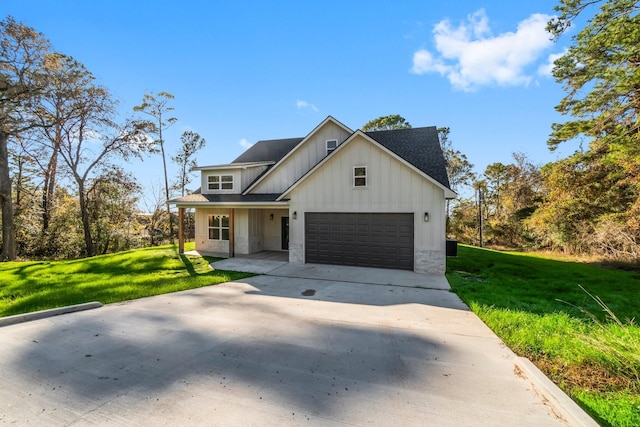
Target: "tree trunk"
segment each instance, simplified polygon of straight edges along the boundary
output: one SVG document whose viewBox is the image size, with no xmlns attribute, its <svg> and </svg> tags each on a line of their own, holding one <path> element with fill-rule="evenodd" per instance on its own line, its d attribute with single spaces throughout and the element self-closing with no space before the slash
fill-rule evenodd
<svg viewBox="0 0 640 427">
<path fill-rule="evenodd" d="M 0 261 L 10 261 L 16 259 L 16 253 L 15 230 L 13 204 L 9 169 L 8 146 L 8 135 L 0 130 L 0 201 L 2 216 L 2 249 L 0 253 Z"/>
<path fill-rule="evenodd" d="M 87 257 L 91 257 L 95 256 L 95 250 L 93 240 L 91 234 L 89 215 L 87 204 L 85 188 L 84 187 L 84 182 L 78 180 L 79 200 L 80 208 L 84 234 L 86 253 Z"/>
<path fill-rule="evenodd" d="M 169 224 L 169 231 L 170 243 L 173 244 L 174 242 L 174 233 L 173 224 L 171 220 L 171 214 L 169 200 L 169 188 L 167 170 L 165 154 L 164 145 L 164 141 L 162 140 L 162 136 L 160 133 L 160 144 L 161 152 L 163 163 L 164 170 L 165 190 L 165 201 Z"/>
<path fill-rule="evenodd" d="M 22 195 L 23 179 L 24 159 L 25 158 L 21 156 L 17 156 L 17 168 L 18 166 L 17 175 L 15 181 L 15 191 L 16 193 L 14 209 L 14 215 L 19 215 L 21 208 Z"/>
<path fill-rule="evenodd" d="M 52 208 L 55 192 L 55 188 L 57 169 L 57 164 L 59 148 L 59 142 L 54 145 L 53 151 L 44 174 L 44 179 L 42 199 L 42 210 L 43 208 L 42 216 L 43 220 L 42 227 L 43 235 L 48 229 L 52 214 Z"/>
</svg>

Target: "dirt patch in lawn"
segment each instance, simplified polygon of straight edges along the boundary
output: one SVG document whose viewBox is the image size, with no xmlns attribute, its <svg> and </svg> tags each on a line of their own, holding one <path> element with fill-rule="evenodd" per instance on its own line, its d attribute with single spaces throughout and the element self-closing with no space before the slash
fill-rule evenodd
<svg viewBox="0 0 640 427">
<path fill-rule="evenodd" d="M 572 388 L 576 387 L 581 389 L 601 392 L 627 390 L 632 390 L 636 392 L 640 392 L 640 385 L 636 382 L 624 377 L 613 374 L 601 366 L 585 363 L 577 365 L 567 365 L 561 362 L 547 359 L 536 359 L 533 363 L 548 376 L 553 381 L 558 384 L 564 384 L 568 387 Z"/>
</svg>

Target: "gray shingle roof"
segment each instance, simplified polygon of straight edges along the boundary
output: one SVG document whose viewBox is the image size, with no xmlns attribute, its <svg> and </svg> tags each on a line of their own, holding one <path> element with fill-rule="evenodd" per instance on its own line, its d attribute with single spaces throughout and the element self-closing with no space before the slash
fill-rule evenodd
<svg viewBox="0 0 640 427">
<path fill-rule="evenodd" d="M 256 143 L 232 162 L 233 164 L 238 163 L 245 163 L 271 161 L 277 162 L 281 159 L 305 138 L 287 138 L 289 139 L 267 140 L 263 140 Z"/>
<path fill-rule="evenodd" d="M 436 127 L 425 127 L 382 131 L 364 132 L 370 137 L 415 167 L 431 177 L 441 184 L 450 189 L 450 185 L 446 169 L 445 162 Z"/>
</svg>

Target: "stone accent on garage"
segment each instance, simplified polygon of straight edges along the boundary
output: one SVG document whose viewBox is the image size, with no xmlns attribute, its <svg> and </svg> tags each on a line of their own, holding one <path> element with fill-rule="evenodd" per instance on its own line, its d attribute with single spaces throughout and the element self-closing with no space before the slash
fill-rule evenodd
<svg viewBox="0 0 640 427">
<path fill-rule="evenodd" d="M 304 264 L 304 251 L 302 243 L 296 243 L 289 241 L 289 262 L 296 264 Z"/>
<path fill-rule="evenodd" d="M 445 273 L 446 267 L 446 262 L 445 251 L 425 250 L 421 250 L 415 249 L 415 258 L 414 271 L 420 273 L 442 274 Z"/>
</svg>

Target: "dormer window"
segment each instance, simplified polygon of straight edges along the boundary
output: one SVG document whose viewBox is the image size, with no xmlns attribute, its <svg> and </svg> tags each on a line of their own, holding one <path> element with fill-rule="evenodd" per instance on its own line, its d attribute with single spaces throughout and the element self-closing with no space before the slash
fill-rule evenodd
<svg viewBox="0 0 640 427">
<path fill-rule="evenodd" d="M 326 143 L 326 153 L 327 155 L 334 151 L 337 147 L 338 143 L 338 141 L 334 139 L 332 140 L 327 140 Z"/>
<path fill-rule="evenodd" d="M 209 175 L 207 178 L 208 190 L 233 190 L 233 175 Z"/>
</svg>

